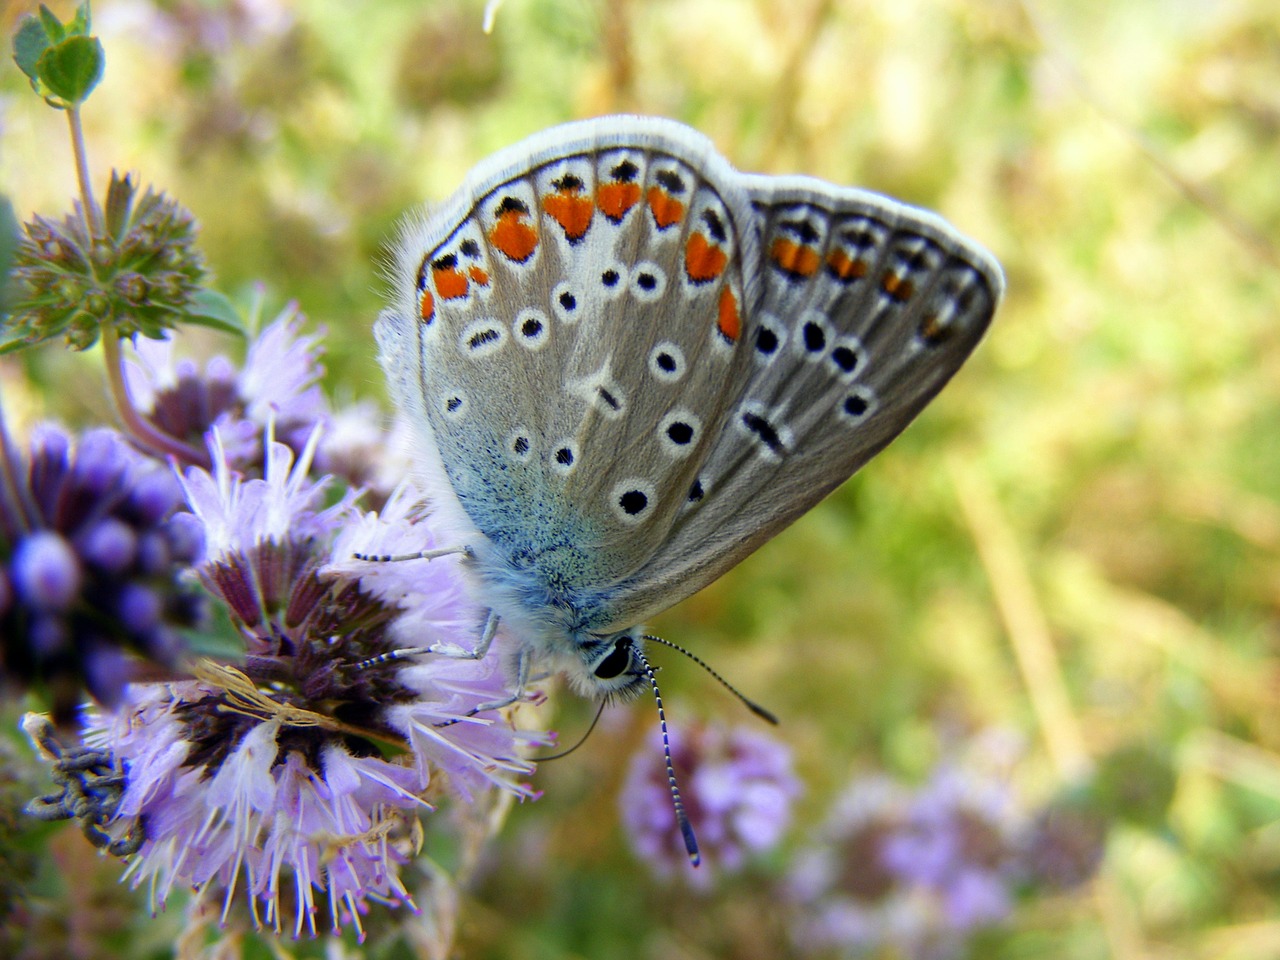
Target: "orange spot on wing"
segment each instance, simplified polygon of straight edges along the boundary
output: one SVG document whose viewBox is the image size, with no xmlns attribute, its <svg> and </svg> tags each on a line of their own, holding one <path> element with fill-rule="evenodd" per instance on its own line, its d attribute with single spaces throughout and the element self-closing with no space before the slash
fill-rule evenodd
<svg viewBox="0 0 1280 960">
<path fill-rule="evenodd" d="M 721 334 L 731 342 L 736 342 L 741 332 L 741 319 L 738 309 L 736 298 L 729 287 L 725 286 L 721 291 L 719 303 L 717 326 Z"/>
<path fill-rule="evenodd" d="M 597 190 L 597 205 L 607 218 L 614 222 L 619 222 L 640 199 L 641 191 L 640 185 L 633 182 L 603 183 Z"/>
<path fill-rule="evenodd" d="M 527 223 L 527 213 L 519 210 L 505 210 L 498 215 L 497 220 L 489 235 L 490 242 L 504 255 L 511 260 L 521 263 L 529 259 L 538 245 L 538 237 L 534 228 Z"/>
<path fill-rule="evenodd" d="M 433 320 L 435 309 L 434 299 L 429 290 L 423 290 L 421 295 L 420 304 L 420 318 L 424 324 L 428 324 Z"/>
<path fill-rule="evenodd" d="M 838 280 L 849 281 L 861 278 L 867 273 L 867 265 L 865 261 L 852 259 L 842 250 L 836 249 L 829 256 L 827 262 L 828 269 Z"/>
<path fill-rule="evenodd" d="M 688 277 L 695 283 L 703 283 L 719 277 L 723 271 L 727 262 L 727 256 L 723 249 L 708 242 L 704 234 L 697 232 L 691 234 L 686 246 L 685 267 Z"/>
<path fill-rule="evenodd" d="M 469 268 L 468 275 L 471 281 L 480 286 L 488 286 L 490 281 L 488 273 L 480 267 L 474 265 Z"/>
<path fill-rule="evenodd" d="M 572 241 L 580 239 L 587 232 L 594 214 L 594 206 L 590 198 L 581 195 L 578 188 L 568 188 L 545 198 L 543 205 L 544 209 L 564 230 L 568 239 Z"/>
<path fill-rule="evenodd" d="M 771 259 L 780 267 L 789 273 L 803 277 L 810 277 L 816 273 L 820 265 L 819 253 L 810 246 L 797 244 L 785 238 L 778 238 L 773 243 L 770 253 Z"/>
<path fill-rule="evenodd" d="M 460 271 L 453 267 L 432 269 L 433 280 L 436 292 L 443 300 L 450 300 L 462 298 L 467 295 L 469 283 L 466 276 Z"/>
<path fill-rule="evenodd" d="M 654 186 L 649 189 L 647 196 L 648 202 L 656 223 L 659 229 L 665 229 L 683 220 L 685 209 L 684 204 L 659 186 Z"/>
<path fill-rule="evenodd" d="M 924 317 L 918 327 L 918 333 L 929 345 L 936 346 L 950 339 L 955 330 L 955 326 L 943 322 L 941 318 L 935 313 Z"/>
<path fill-rule="evenodd" d="M 903 278 L 892 272 L 887 272 L 881 282 L 882 290 L 893 299 L 899 302 L 905 302 L 910 299 L 914 291 L 914 286 L 910 280 Z"/>
</svg>

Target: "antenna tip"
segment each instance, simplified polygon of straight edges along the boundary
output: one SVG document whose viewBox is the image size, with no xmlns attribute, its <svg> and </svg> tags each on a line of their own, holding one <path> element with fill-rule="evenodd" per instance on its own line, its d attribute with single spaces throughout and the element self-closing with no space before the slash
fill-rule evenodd
<svg viewBox="0 0 1280 960">
<path fill-rule="evenodd" d="M 763 707 L 753 702 L 747 701 L 747 705 L 752 712 L 772 725 L 779 725 L 779 721 L 775 714 Z"/>
<path fill-rule="evenodd" d="M 680 818 L 680 827 L 686 848 L 691 863 L 695 868 L 700 864 L 701 860 L 698 844 L 692 827 L 687 818 L 683 814 Z"/>
</svg>

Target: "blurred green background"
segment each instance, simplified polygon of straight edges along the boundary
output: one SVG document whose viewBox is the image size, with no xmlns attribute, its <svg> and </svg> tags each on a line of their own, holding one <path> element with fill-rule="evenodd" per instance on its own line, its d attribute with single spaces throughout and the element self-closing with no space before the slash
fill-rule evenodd
<svg viewBox="0 0 1280 960">
<path fill-rule="evenodd" d="M 700 128 L 740 170 L 805 173 L 878 190 L 939 211 L 1003 261 L 1010 290 L 987 340 L 934 406 L 862 474 L 726 577 L 653 623 L 777 712 L 806 790 L 784 848 L 703 894 L 653 878 L 625 847 L 616 807 L 627 758 L 656 721 L 646 702 L 621 710 L 577 754 L 538 771 L 543 800 L 514 810 L 461 900 L 458 954 L 472 958 L 765 958 L 789 954 L 772 881 L 855 773 L 882 770 L 914 783 L 967 740 L 991 728 L 1019 733 L 1026 745 L 1013 779 L 1031 805 L 1072 788 L 1102 759 L 1133 749 L 1173 770 L 1172 801 L 1111 830 L 1102 874 L 1084 891 L 1031 901 L 973 948 L 981 957 L 1280 958 L 1280 673 L 1277 660 L 1280 537 L 1280 20 L 1273 0 L 1044 0 L 1022 3 L 999 0 L 506 0 L 486 37 L 479 2 L 100 0 L 93 11 L 109 67 L 84 116 L 96 186 L 117 166 L 174 195 L 196 214 L 217 287 L 247 304 L 260 280 L 270 307 L 292 298 L 329 333 L 328 389 L 340 401 L 383 394 L 369 329 L 380 304 L 382 243 L 409 207 L 448 195 L 477 160 L 526 134 L 567 119 L 625 110 L 666 115 Z M 119 915 L 142 901 L 114 885 L 119 870 L 70 830 L 49 839 L 57 865 L 84 881 L 59 892 L 69 906 L 46 917 L 50 940 L 86 957 L 166 953 L 178 916 L 119 930 Z M 66 211 L 76 184 L 63 118 L 42 105 L 7 58 L 0 68 L 0 184 L 20 218 Z M 93 423 L 103 408 L 97 357 L 44 349 L 0 361 L 11 415 Z M 751 721 L 701 670 L 664 656 L 663 691 L 673 723 Z M 563 695 L 546 714 L 568 742 L 590 722 L 590 706 Z M 7 37 L 29 4 L 9 2 L 1 19 Z M 236 353 L 236 343 L 209 337 L 210 348 Z"/>
</svg>

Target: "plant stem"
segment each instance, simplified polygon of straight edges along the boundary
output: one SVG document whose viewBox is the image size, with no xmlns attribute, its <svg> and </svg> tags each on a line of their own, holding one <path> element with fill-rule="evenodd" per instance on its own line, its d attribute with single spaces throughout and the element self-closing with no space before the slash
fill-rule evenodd
<svg viewBox="0 0 1280 960">
<path fill-rule="evenodd" d="M 94 198 L 89 174 L 84 136 L 78 107 L 71 107 L 67 111 L 78 181 L 82 204 L 82 215 L 91 240 L 102 235 L 104 228 L 101 213 Z"/>
<path fill-rule="evenodd" d="M 156 454 L 171 456 L 186 464 L 209 466 L 209 460 L 203 452 L 157 429 L 140 415 L 133 403 L 124 374 L 123 355 L 118 335 L 104 323 L 101 333 L 108 385 L 117 414 L 127 433 L 140 445 Z M 89 174 L 85 141 L 78 108 L 71 107 L 67 111 L 81 199 L 82 216 L 92 244 L 105 233 L 105 224 L 93 194 Z"/>
<path fill-rule="evenodd" d="M 0 506 L 12 519 L 17 529 L 10 531 L 0 526 L 0 541 L 6 534 L 19 535 L 29 532 L 41 516 L 23 476 L 24 469 L 21 457 L 11 438 L 4 416 L 2 404 L 0 406 Z"/>
<path fill-rule="evenodd" d="M 123 355 L 119 338 L 113 330 L 104 330 L 102 338 L 104 356 L 110 390 L 116 411 L 127 433 L 141 445 L 157 454 L 171 456 L 186 464 L 208 467 L 210 462 L 206 454 L 180 440 L 157 429 L 140 415 L 133 403 L 124 374 Z"/>
</svg>

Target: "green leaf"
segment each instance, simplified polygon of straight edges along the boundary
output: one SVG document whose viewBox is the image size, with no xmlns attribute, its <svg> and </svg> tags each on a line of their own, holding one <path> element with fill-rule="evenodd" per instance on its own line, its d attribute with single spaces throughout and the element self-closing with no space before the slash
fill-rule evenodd
<svg viewBox="0 0 1280 960">
<path fill-rule="evenodd" d="M 89 95 L 101 79 L 105 68 L 105 53 L 97 37 L 74 36 L 48 49 L 40 58 L 37 67 L 40 79 L 52 94 L 72 106 L 82 103 Z"/>
<path fill-rule="evenodd" d="M 40 59 L 51 44 L 46 31 L 40 20 L 33 16 L 27 16 L 22 21 L 15 35 L 13 45 L 14 61 L 31 82 L 39 93 L 37 65 Z"/>
<path fill-rule="evenodd" d="M 53 12 L 46 5 L 41 4 L 39 11 L 39 18 L 42 26 L 51 44 L 56 44 L 62 41 L 68 35 L 65 27 Z"/>
<path fill-rule="evenodd" d="M 247 338 L 247 332 L 242 319 L 232 303 L 225 295 L 208 288 L 203 288 L 192 296 L 186 315 L 188 322 L 208 327 Z"/>
<path fill-rule="evenodd" d="M 89 0 L 87 0 L 77 8 L 75 16 L 72 21 L 67 27 L 68 35 L 88 35 L 90 30 L 91 22 L 91 16 Z"/>
<path fill-rule="evenodd" d="M 12 316 L 6 315 L 0 315 L 0 355 L 14 352 L 32 344 L 26 334 L 18 330 L 13 322 Z"/>
</svg>

